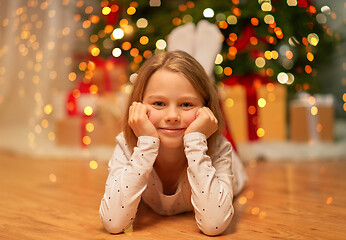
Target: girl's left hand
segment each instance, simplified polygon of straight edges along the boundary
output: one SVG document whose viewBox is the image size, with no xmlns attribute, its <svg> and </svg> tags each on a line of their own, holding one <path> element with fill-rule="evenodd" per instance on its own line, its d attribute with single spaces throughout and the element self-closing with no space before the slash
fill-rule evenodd
<svg viewBox="0 0 346 240">
<path fill-rule="evenodd" d="M 199 132 L 203 133 L 208 139 L 214 132 L 216 132 L 218 128 L 218 121 L 211 110 L 207 107 L 203 107 L 198 110 L 196 114 L 196 118 L 189 126 L 185 131 L 185 135 L 189 133 L 195 132 Z"/>
</svg>

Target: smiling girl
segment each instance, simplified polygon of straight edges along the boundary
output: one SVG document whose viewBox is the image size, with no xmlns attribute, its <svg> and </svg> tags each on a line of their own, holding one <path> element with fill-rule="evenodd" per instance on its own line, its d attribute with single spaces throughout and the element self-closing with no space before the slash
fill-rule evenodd
<svg viewBox="0 0 346 240">
<path fill-rule="evenodd" d="M 201 231 L 208 235 L 216 235 L 222 233 L 228 226 L 234 214 L 233 203 L 233 196 L 240 192 L 246 180 L 246 175 L 239 159 L 232 151 L 232 146 L 220 133 L 222 129 L 222 119 L 216 90 L 203 68 L 196 60 L 185 52 L 177 51 L 158 53 L 147 60 L 139 70 L 129 101 L 129 107 L 125 117 L 123 133 L 117 135 L 117 145 L 109 164 L 109 174 L 106 184 L 105 193 L 100 205 L 100 216 L 104 226 L 110 233 L 120 233 L 129 227 L 134 221 L 139 203 L 141 199 L 157 213 L 163 215 L 172 215 L 194 210 L 197 224 Z"/>
</svg>

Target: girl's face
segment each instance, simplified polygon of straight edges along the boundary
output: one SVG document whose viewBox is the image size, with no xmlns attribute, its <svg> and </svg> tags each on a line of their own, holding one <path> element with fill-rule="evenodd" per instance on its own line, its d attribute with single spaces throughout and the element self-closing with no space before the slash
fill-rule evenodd
<svg viewBox="0 0 346 240">
<path fill-rule="evenodd" d="M 177 148 L 183 146 L 183 139 L 184 133 L 187 128 L 196 118 L 197 110 L 203 106 L 203 100 L 199 93 L 194 88 L 190 82 L 181 74 L 166 70 L 160 69 L 153 74 L 148 81 L 148 83 L 143 96 L 143 103 L 149 109 L 148 114 L 149 119 L 157 130 L 162 146 L 169 148 Z"/>
</svg>

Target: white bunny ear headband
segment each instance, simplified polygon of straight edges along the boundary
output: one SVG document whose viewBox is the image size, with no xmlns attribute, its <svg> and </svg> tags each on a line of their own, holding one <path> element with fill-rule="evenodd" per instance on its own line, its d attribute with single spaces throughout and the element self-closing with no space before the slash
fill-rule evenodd
<svg viewBox="0 0 346 240">
<path fill-rule="evenodd" d="M 184 25 L 180 26 L 176 28 L 168 35 L 167 42 L 167 51 L 180 50 L 184 51 L 188 53 L 196 59 L 204 68 L 209 77 L 213 80 L 213 71 L 215 63 L 215 59 L 217 55 L 221 50 L 223 38 L 221 32 L 217 26 L 205 20 L 198 21 L 197 27 L 192 23 L 188 23 Z"/>
</svg>

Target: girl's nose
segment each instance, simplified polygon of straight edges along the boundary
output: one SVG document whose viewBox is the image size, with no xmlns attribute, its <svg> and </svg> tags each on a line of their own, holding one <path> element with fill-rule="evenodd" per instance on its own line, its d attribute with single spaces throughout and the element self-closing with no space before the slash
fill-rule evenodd
<svg viewBox="0 0 346 240">
<path fill-rule="evenodd" d="M 179 111 L 174 107 L 170 107 L 172 108 L 168 108 L 166 113 L 165 116 L 165 121 L 170 122 L 179 122 L 180 120 L 180 116 Z"/>
</svg>

